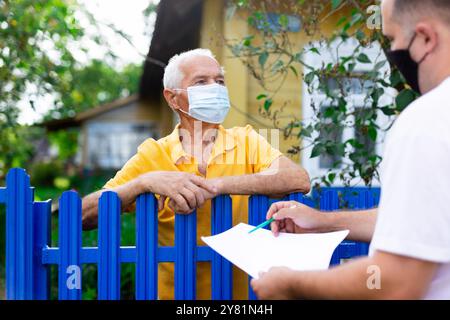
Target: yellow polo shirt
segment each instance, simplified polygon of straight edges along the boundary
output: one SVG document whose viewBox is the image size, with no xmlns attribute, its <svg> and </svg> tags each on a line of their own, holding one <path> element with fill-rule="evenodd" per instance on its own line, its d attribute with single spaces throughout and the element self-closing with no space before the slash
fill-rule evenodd
<svg viewBox="0 0 450 320">
<path fill-rule="evenodd" d="M 210 157 L 207 163 L 206 178 L 224 177 L 258 173 L 268 168 L 282 153 L 274 148 L 249 125 L 245 127 L 235 127 L 227 130 L 220 126 Z M 137 154 L 133 156 L 115 176 L 105 184 L 104 188 L 109 189 L 126 183 L 142 174 L 152 171 L 176 171 L 187 172 L 202 176 L 198 169 L 198 163 L 195 158 L 185 152 L 179 138 L 179 125 L 171 134 L 156 141 L 150 138 L 144 141 L 138 148 Z M 159 223 L 158 241 L 160 246 L 174 246 L 174 212 L 167 206 L 168 200 L 164 208 L 158 213 Z M 174 268 L 173 263 L 160 263 L 158 270 L 158 293 L 160 299 L 174 299 Z M 197 299 L 211 299 L 211 275 L 209 262 L 198 262 L 197 267 Z M 211 225 L 210 219 L 211 201 L 209 200 L 201 207 L 197 209 L 197 245 L 205 245 L 199 237 L 210 235 Z M 248 279 L 246 274 L 233 266 L 233 299 L 248 299 Z M 232 196 L 233 218 L 233 225 L 248 221 L 248 196 Z"/>
</svg>

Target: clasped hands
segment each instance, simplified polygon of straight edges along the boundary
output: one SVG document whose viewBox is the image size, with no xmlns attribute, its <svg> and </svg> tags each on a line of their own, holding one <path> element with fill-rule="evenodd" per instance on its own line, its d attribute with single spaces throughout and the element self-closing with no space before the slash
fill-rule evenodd
<svg viewBox="0 0 450 320">
<path fill-rule="evenodd" d="M 144 192 L 150 192 L 159 195 L 158 204 L 158 209 L 163 210 L 166 199 L 169 198 L 168 206 L 177 213 L 188 214 L 192 212 L 197 208 L 203 205 L 207 200 L 211 199 L 220 194 L 220 178 L 211 179 L 207 179 L 197 175 L 190 173 L 174 171 L 155 171 L 139 176 L 139 184 Z"/>
</svg>

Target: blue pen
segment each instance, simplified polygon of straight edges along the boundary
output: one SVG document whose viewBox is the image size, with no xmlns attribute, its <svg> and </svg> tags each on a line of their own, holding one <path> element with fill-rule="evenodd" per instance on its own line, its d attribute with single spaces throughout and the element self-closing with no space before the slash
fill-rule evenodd
<svg viewBox="0 0 450 320">
<path fill-rule="evenodd" d="M 268 225 L 272 222 L 276 220 L 273 217 L 268 220 L 260 224 L 250 231 L 249 230 L 249 234 L 255 231 Z"/>
<path fill-rule="evenodd" d="M 268 220 L 260 224 L 250 231 L 248 232 L 249 234 L 268 225 L 274 221 L 275 221 L 274 217 L 273 217 Z M 294 205 L 289 208 L 290 209 L 295 208 L 298 206 Z"/>
</svg>

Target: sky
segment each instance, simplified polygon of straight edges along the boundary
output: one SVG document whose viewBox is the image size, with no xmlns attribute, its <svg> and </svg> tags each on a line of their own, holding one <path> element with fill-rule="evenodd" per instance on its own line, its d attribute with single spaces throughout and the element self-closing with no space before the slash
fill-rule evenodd
<svg viewBox="0 0 450 320">
<path fill-rule="evenodd" d="M 153 30 L 146 30 L 147 26 L 143 14 L 143 10 L 148 6 L 149 2 L 157 3 L 157 0 L 77 0 L 100 22 L 99 25 L 102 34 L 107 40 L 111 44 L 112 50 L 119 58 L 118 65 L 125 65 L 131 63 L 141 63 L 149 48 L 151 38 L 148 34 Z M 31 124 L 41 119 L 43 114 L 52 107 L 54 99 L 52 95 L 46 95 L 36 101 L 35 106 L 36 111 L 32 110 L 27 99 L 20 101 L 19 106 L 21 110 L 19 118 L 19 123 L 24 124 Z M 84 41 L 82 45 L 89 48 L 88 56 L 74 50 L 74 55 L 79 62 L 85 63 L 94 58 L 102 58 L 105 50 L 90 41 Z M 115 28 L 124 32 L 129 35 L 133 45 L 131 45 L 120 36 L 104 25 L 113 24 Z M 83 26 L 87 23 L 84 19 L 83 14 L 79 13 L 80 22 Z M 31 85 L 26 95 L 32 95 L 36 90 Z M 93 29 L 86 32 L 98 32 Z"/>
</svg>

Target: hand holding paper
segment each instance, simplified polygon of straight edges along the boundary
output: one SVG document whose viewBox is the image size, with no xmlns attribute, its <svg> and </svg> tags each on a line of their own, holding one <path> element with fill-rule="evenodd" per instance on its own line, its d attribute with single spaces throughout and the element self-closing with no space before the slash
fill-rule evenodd
<svg viewBox="0 0 450 320">
<path fill-rule="evenodd" d="M 205 243 L 218 253 L 254 278 L 258 278 L 259 271 L 268 271 L 271 267 L 282 266 L 300 271 L 313 270 L 322 270 L 328 268 L 333 252 L 338 245 L 345 239 L 349 232 L 348 230 L 328 233 L 312 234 L 293 234 L 281 233 L 278 237 L 274 237 L 270 231 L 263 229 L 259 229 L 254 232 L 249 234 L 254 227 L 243 223 L 240 224 L 227 231 L 217 235 L 201 238 Z"/>
</svg>

